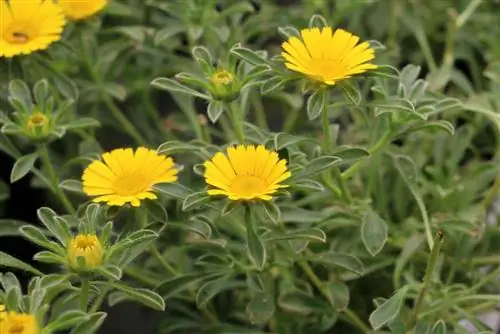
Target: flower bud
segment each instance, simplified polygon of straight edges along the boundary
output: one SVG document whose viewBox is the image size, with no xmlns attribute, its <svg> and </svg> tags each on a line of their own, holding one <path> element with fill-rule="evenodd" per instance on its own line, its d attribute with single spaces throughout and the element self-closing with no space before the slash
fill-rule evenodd
<svg viewBox="0 0 500 334">
<path fill-rule="evenodd" d="M 234 101 L 239 95 L 239 88 L 237 80 L 233 73 L 225 70 L 221 70 L 216 72 L 211 76 L 210 80 L 212 84 L 212 88 L 211 92 L 214 100 L 218 100 L 228 102 Z"/>
<path fill-rule="evenodd" d="M 50 132 L 50 120 L 42 112 L 38 111 L 34 111 L 26 120 L 25 127 L 26 133 L 31 137 L 35 139 L 39 139 L 44 138 L 48 136 Z"/>
<path fill-rule="evenodd" d="M 91 270 L 101 266 L 103 260 L 104 250 L 99 240 L 96 235 L 86 234 L 80 234 L 73 238 L 70 242 L 67 249 L 67 255 L 69 266 L 73 269 L 79 270 L 84 269 Z M 84 260 L 84 266 L 82 267 L 78 259 L 81 256 Z"/>
</svg>

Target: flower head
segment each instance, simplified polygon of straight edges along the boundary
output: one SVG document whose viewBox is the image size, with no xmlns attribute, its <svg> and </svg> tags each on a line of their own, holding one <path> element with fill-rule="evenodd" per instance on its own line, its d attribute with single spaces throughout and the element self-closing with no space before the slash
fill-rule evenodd
<svg viewBox="0 0 500 334">
<path fill-rule="evenodd" d="M 107 5 L 108 1 L 106 0 L 60 0 L 59 2 L 64 11 L 64 15 L 69 19 L 74 20 L 80 20 L 85 19 L 95 14 L 103 9 Z"/>
<path fill-rule="evenodd" d="M 31 314 L 18 313 L 13 311 L 6 311 L 4 305 L 0 305 L 0 333 L 11 334 L 39 334 L 39 326 L 35 316 Z"/>
<path fill-rule="evenodd" d="M 176 182 L 178 170 L 174 168 L 174 162 L 172 158 L 158 154 L 155 150 L 151 150 L 144 147 L 140 147 L 134 152 L 132 148 L 122 149 L 116 149 L 110 152 L 104 153 L 102 156 L 103 161 L 97 160 L 91 163 L 85 170 L 82 177 L 83 181 L 83 189 L 86 194 L 90 196 L 99 196 L 93 199 L 94 202 L 107 202 L 109 205 L 122 206 L 129 202 L 132 206 L 140 206 L 140 200 L 147 198 L 152 199 L 157 198 L 152 189 L 154 184 Z"/>
<path fill-rule="evenodd" d="M 272 196 L 279 188 L 283 188 L 288 186 L 279 183 L 291 177 L 291 173 L 287 171 L 286 160 L 279 160 L 277 152 L 267 151 L 263 145 L 256 146 L 250 145 L 238 145 L 240 146 L 228 147 L 226 155 L 220 152 L 216 153 L 212 159 L 204 163 L 205 169 L 204 175 L 206 183 L 217 188 L 208 190 L 208 195 L 223 195 L 232 200 L 250 200 L 254 199 L 271 200 Z"/>
<path fill-rule="evenodd" d="M 282 44 L 283 51 L 281 54 L 286 59 L 285 66 L 289 69 L 303 74 L 313 79 L 329 85 L 333 85 L 338 81 L 377 67 L 377 66 L 368 62 L 374 58 L 374 51 L 366 41 L 357 45 L 359 37 L 341 29 L 337 29 L 333 32 L 331 27 L 325 27 L 321 29 L 317 28 L 302 29 L 301 34 L 302 40 L 294 36 Z"/>
<path fill-rule="evenodd" d="M 99 267 L 102 263 L 104 251 L 102 246 L 99 240 L 96 235 L 84 234 L 79 234 L 69 242 L 67 250 L 67 256 L 70 267 L 74 269 L 80 269 L 80 265 L 78 261 L 79 256 L 85 258 L 85 269 L 93 269 Z"/>
<path fill-rule="evenodd" d="M 7 4 L 7 0 L 0 0 L 0 57 L 11 57 L 22 54 L 29 54 L 35 51 L 45 49 L 54 42 L 59 40 L 65 24 L 65 20 L 61 7 L 52 1 L 36 0 L 29 1 L 23 0 L 10 0 Z"/>
</svg>

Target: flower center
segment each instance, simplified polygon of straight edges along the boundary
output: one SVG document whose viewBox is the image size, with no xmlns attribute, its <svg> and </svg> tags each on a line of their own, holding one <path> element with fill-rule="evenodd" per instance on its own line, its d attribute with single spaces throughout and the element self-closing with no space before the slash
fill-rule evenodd
<svg viewBox="0 0 500 334">
<path fill-rule="evenodd" d="M 13 44 L 25 44 L 29 42 L 33 37 L 31 33 L 33 29 L 32 30 L 30 22 L 15 21 L 8 26 L 4 29 L 2 36 L 8 43 Z"/>
<path fill-rule="evenodd" d="M 217 84 L 222 84 L 226 85 L 230 84 L 233 80 L 234 78 L 233 74 L 227 71 L 218 71 L 220 72 L 216 72 L 212 77 L 212 81 Z"/>
<path fill-rule="evenodd" d="M 36 112 L 29 117 L 27 123 L 29 128 L 34 127 L 43 126 L 47 121 L 47 117 L 43 114 L 39 112 Z"/>
<path fill-rule="evenodd" d="M 150 187 L 149 181 L 142 178 L 140 174 L 136 173 L 137 174 L 128 174 L 117 178 L 113 185 L 113 189 L 116 194 L 123 196 L 129 196 L 136 195 L 142 192 L 148 191 Z"/>
<path fill-rule="evenodd" d="M 337 59 L 313 59 L 310 65 L 312 70 L 313 74 L 323 78 L 330 78 L 343 77 L 345 74 L 347 69 L 343 63 Z"/>
<path fill-rule="evenodd" d="M 254 196 L 257 194 L 261 194 L 266 191 L 267 187 L 266 182 L 259 177 L 250 175 L 246 175 L 244 176 L 239 176 L 235 178 L 231 184 L 230 188 L 231 192 L 232 192 L 244 197 L 249 197 Z"/>
<path fill-rule="evenodd" d="M 10 326 L 9 333 L 12 334 L 21 334 L 23 333 L 25 328 L 23 324 L 21 323 L 16 323 Z"/>
<path fill-rule="evenodd" d="M 77 248 L 84 251 L 89 251 L 93 249 L 96 245 L 96 241 L 94 238 L 86 236 L 87 235 L 78 235 L 75 240 Z"/>
</svg>

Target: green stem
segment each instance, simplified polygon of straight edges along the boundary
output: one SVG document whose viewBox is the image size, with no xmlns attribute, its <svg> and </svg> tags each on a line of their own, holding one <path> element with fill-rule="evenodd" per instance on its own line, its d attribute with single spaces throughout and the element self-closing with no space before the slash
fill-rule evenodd
<svg viewBox="0 0 500 334">
<path fill-rule="evenodd" d="M 89 53 L 85 45 L 83 31 L 80 37 L 80 43 L 84 64 L 91 78 L 98 87 L 100 95 L 104 103 L 109 110 L 113 116 L 126 132 L 138 143 L 143 146 L 147 146 L 147 142 L 138 131 L 135 127 L 125 116 L 120 109 L 116 106 L 111 98 L 107 93 L 103 82 L 101 78 L 95 70 L 91 61 Z"/>
<path fill-rule="evenodd" d="M 323 141 L 323 150 L 326 154 L 331 153 L 332 147 L 332 140 L 331 136 L 329 119 L 329 115 L 327 107 L 327 103 L 325 103 L 325 107 L 323 109 L 321 113 L 322 115 L 322 119 Z"/>
<path fill-rule="evenodd" d="M 89 287 L 90 283 L 88 277 L 84 276 L 81 276 L 81 280 L 80 299 L 80 308 L 83 312 L 87 312 L 88 299 L 89 293 Z"/>
<path fill-rule="evenodd" d="M 255 111 L 255 119 L 258 126 L 263 129 L 267 131 L 269 131 L 269 127 L 266 113 L 261 99 L 258 95 L 257 97 L 252 99 L 251 102 L 253 107 Z"/>
<path fill-rule="evenodd" d="M 245 138 L 243 127 L 244 118 L 241 111 L 237 108 L 236 107 L 236 102 L 231 102 L 233 103 L 228 103 L 227 105 L 229 109 L 230 119 L 232 123 L 234 132 L 239 143 L 243 145 Z"/>
<path fill-rule="evenodd" d="M 330 294 L 329 294 L 324 285 L 318 277 L 314 272 L 306 260 L 304 260 L 297 262 L 307 276 L 318 290 L 326 299 L 333 307 L 333 301 Z M 343 312 L 342 316 L 345 320 L 349 322 L 360 330 L 365 333 L 371 332 L 370 327 L 363 322 L 355 313 L 348 309 Z"/>
<path fill-rule="evenodd" d="M 390 132 L 387 132 L 379 139 L 375 145 L 368 150 L 370 154 L 370 155 L 374 155 L 378 154 L 391 140 L 392 138 L 392 132 L 388 131 Z M 365 161 L 366 160 L 362 160 L 357 162 L 350 167 L 344 172 L 341 174 L 341 178 L 345 180 L 349 179 L 350 178 L 364 165 Z"/>
<path fill-rule="evenodd" d="M 104 299 L 112 288 L 108 286 L 106 286 L 98 295 L 92 306 L 89 311 L 89 315 L 90 314 L 97 312 L 100 308 L 104 300 Z"/>
<path fill-rule="evenodd" d="M 413 309 L 413 312 L 409 319 L 407 326 L 408 329 L 413 329 L 416 325 L 420 309 L 422 305 L 429 286 L 432 279 L 432 277 L 437 261 L 440 251 L 443 239 L 443 235 L 439 231 L 434 240 L 433 246 L 429 260 L 427 264 L 423 285 L 418 296 L 416 303 Z"/>
<path fill-rule="evenodd" d="M 60 186 L 59 185 L 59 178 L 51 162 L 48 150 L 46 144 L 41 144 L 39 152 L 43 163 L 46 167 L 48 172 L 50 181 L 49 180 L 49 185 L 52 191 L 59 199 L 63 205 L 66 211 L 71 214 L 75 213 L 75 209 Z"/>
</svg>

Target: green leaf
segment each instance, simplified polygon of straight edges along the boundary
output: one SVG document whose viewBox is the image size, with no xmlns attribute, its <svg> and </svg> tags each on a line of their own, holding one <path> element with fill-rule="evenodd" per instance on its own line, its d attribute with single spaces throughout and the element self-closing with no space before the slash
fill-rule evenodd
<svg viewBox="0 0 500 334">
<path fill-rule="evenodd" d="M 104 90 L 112 97 L 116 99 L 121 102 L 125 101 L 127 97 L 127 92 L 126 87 L 122 85 L 114 82 L 109 82 L 104 84 Z"/>
<path fill-rule="evenodd" d="M 19 101 L 26 110 L 27 111 L 31 111 L 32 103 L 31 92 L 27 84 L 23 81 L 19 79 L 14 79 L 9 82 L 8 88 L 10 97 L 15 99 Z"/>
<path fill-rule="evenodd" d="M 319 28 L 321 29 L 329 26 L 324 17 L 318 14 L 314 14 L 310 19 L 309 24 L 308 23 L 309 28 Z"/>
<path fill-rule="evenodd" d="M 67 191 L 80 194 L 84 194 L 82 181 L 78 180 L 71 179 L 67 179 L 67 180 L 62 181 L 59 185 L 60 188 Z"/>
<path fill-rule="evenodd" d="M 58 219 L 57 214 L 51 209 L 47 207 L 43 207 L 37 210 L 37 215 L 39 219 L 50 232 L 65 246 L 66 246 L 68 242 L 72 237 L 69 227 L 63 219 Z"/>
<path fill-rule="evenodd" d="M 301 171 L 292 176 L 293 179 L 298 179 L 317 174 L 325 170 L 341 164 L 342 160 L 336 156 L 321 156 L 312 160 L 311 160 L 309 164 L 305 166 L 305 168 Z"/>
<path fill-rule="evenodd" d="M 98 270 L 102 275 L 109 279 L 114 280 L 120 280 L 122 276 L 122 271 L 118 266 L 112 265 L 107 265 L 105 266 L 99 267 Z"/>
<path fill-rule="evenodd" d="M 156 290 L 165 300 L 184 291 L 190 289 L 194 285 L 198 284 L 204 280 L 216 277 L 221 276 L 221 272 L 206 272 L 204 273 L 190 274 L 180 275 L 166 280 L 162 282 L 157 286 Z"/>
<path fill-rule="evenodd" d="M 302 142 L 309 141 L 313 142 L 312 138 L 307 137 L 288 134 L 289 133 L 280 132 L 275 135 L 273 141 L 275 150 L 278 151 L 284 148 L 295 145 Z"/>
<path fill-rule="evenodd" d="M 258 215 L 264 219 L 269 219 L 274 223 L 278 223 L 281 219 L 281 213 L 279 207 L 272 201 L 260 201 L 256 203 L 255 204 L 254 208 L 256 209 Z"/>
<path fill-rule="evenodd" d="M 328 264 L 340 267 L 346 269 L 355 273 L 361 275 L 363 274 L 365 270 L 362 262 L 356 257 L 352 255 L 344 253 L 332 252 L 327 252 L 325 253 L 321 253 L 309 259 L 310 261 Z"/>
<path fill-rule="evenodd" d="M 38 157 L 37 153 L 33 153 L 21 157 L 17 159 L 12 169 L 10 176 L 10 182 L 13 183 L 21 179 L 29 173 L 32 169 Z"/>
<path fill-rule="evenodd" d="M 342 159 L 342 164 L 352 163 L 352 162 L 369 157 L 370 155 L 369 151 L 363 148 L 357 147 L 353 147 L 344 145 L 337 148 L 332 154 L 333 155 L 341 159 Z"/>
<path fill-rule="evenodd" d="M 410 94 L 413 85 L 417 79 L 419 74 L 421 70 L 420 66 L 418 66 L 411 64 L 406 65 L 401 71 L 400 76 L 400 82 L 404 90 L 404 95 L 406 96 Z"/>
<path fill-rule="evenodd" d="M 193 193 L 185 198 L 182 204 L 182 210 L 185 211 L 202 208 L 205 203 L 210 201 L 210 197 L 206 191 L 202 191 L 202 192 Z"/>
<path fill-rule="evenodd" d="M 361 239 L 365 247 L 370 254 L 374 256 L 380 252 L 384 246 L 387 240 L 388 234 L 388 230 L 386 222 L 375 212 L 373 210 L 369 209 L 367 213 L 364 215 L 361 226 Z"/>
<path fill-rule="evenodd" d="M 45 331 L 49 333 L 66 329 L 71 328 L 80 324 L 86 321 L 88 321 L 89 317 L 87 314 L 81 311 L 73 310 L 69 310 L 62 314 L 54 321 L 44 328 L 44 332 Z"/>
<path fill-rule="evenodd" d="M 300 33 L 295 27 L 291 26 L 285 26 L 283 27 L 278 27 L 278 31 L 281 36 L 286 39 L 293 37 L 301 38 L 301 34 Z"/>
<path fill-rule="evenodd" d="M 189 219 L 191 221 L 186 224 L 184 224 L 187 229 L 201 236 L 205 239 L 210 239 L 210 238 L 212 234 L 212 230 L 211 226 L 206 220 L 201 218 L 201 216 L 195 216 Z"/>
<path fill-rule="evenodd" d="M 178 183 L 165 183 L 161 184 L 158 184 L 153 186 L 153 188 L 163 194 L 173 198 L 180 199 L 184 199 L 188 196 L 194 193 L 194 191 Z"/>
<path fill-rule="evenodd" d="M 317 191 L 324 191 L 324 186 L 320 183 L 316 181 L 308 179 L 302 179 L 300 180 L 294 181 L 291 185 L 292 188 L 299 189 Z"/>
<path fill-rule="evenodd" d="M 134 288 L 113 282 L 110 282 L 109 285 L 118 290 L 124 293 L 132 299 L 141 303 L 147 306 L 157 310 L 164 311 L 165 309 L 165 302 L 163 298 L 157 293 L 147 289 L 138 288 Z"/>
<path fill-rule="evenodd" d="M 158 78 L 151 81 L 151 85 L 156 88 L 173 92 L 178 92 L 183 93 L 197 97 L 207 100 L 212 100 L 209 96 L 201 93 L 188 87 L 183 85 L 176 81 L 168 78 Z"/>
<path fill-rule="evenodd" d="M 43 276 L 44 274 L 42 272 L 35 268 L 27 264 L 22 261 L 17 259 L 10 255 L 4 252 L 0 251 L 0 267 L 5 267 L 18 269 L 30 272 L 38 276 Z"/>
<path fill-rule="evenodd" d="M 192 49 L 192 54 L 194 58 L 200 65 L 205 71 L 209 71 L 213 69 L 212 67 L 213 61 L 212 57 L 209 51 L 205 47 L 201 46 L 197 46 Z"/>
<path fill-rule="evenodd" d="M 224 102 L 220 101 L 213 100 L 208 104 L 207 111 L 207 115 L 211 122 L 215 124 L 224 112 Z"/>
<path fill-rule="evenodd" d="M 445 324 L 444 320 L 440 319 L 434 324 L 431 330 L 431 334 L 445 334 L 447 333 L 446 326 L 446 322 Z"/>
<path fill-rule="evenodd" d="M 291 312 L 298 313 L 303 315 L 307 315 L 311 313 L 330 313 L 331 309 L 330 305 L 322 298 L 298 290 L 282 293 L 278 299 L 278 305 L 283 309 Z"/>
<path fill-rule="evenodd" d="M 350 298 L 350 292 L 348 286 L 344 282 L 338 281 L 333 281 L 328 283 L 327 287 L 330 292 L 331 298 L 333 302 L 335 309 L 339 312 L 345 310 L 348 306 Z"/>
<path fill-rule="evenodd" d="M 274 76 L 264 81 L 261 86 L 260 89 L 261 94 L 264 95 L 268 94 L 282 87 L 289 79 L 278 76 Z"/>
<path fill-rule="evenodd" d="M 120 267 L 123 267 L 132 261 L 136 257 L 154 240 L 158 238 L 158 234 L 151 230 L 142 229 L 144 230 L 139 230 L 132 233 L 124 239 L 110 247 L 106 253 L 107 258 L 117 257 L 121 257 L 121 260 L 119 262 Z"/>
<path fill-rule="evenodd" d="M 345 80 L 338 83 L 338 84 L 342 90 L 342 92 L 347 99 L 348 100 L 353 104 L 358 106 L 361 102 L 362 96 L 361 98 L 361 93 L 359 88 L 355 83 L 355 82 L 349 80 Z"/>
<path fill-rule="evenodd" d="M 105 312 L 96 312 L 98 313 L 94 313 L 89 316 L 88 320 L 84 321 L 75 327 L 74 327 L 70 333 L 71 334 L 82 334 L 97 333 L 97 331 L 104 321 L 107 315 Z"/>
<path fill-rule="evenodd" d="M 439 120 L 435 121 L 432 121 L 423 123 L 416 126 L 414 126 L 410 127 L 406 133 L 415 132 L 423 130 L 430 130 L 445 131 L 451 135 L 454 135 L 455 131 L 455 129 L 453 125 L 449 122 L 445 120 Z"/>
<path fill-rule="evenodd" d="M 101 126 L 100 122 L 93 118 L 87 117 L 78 117 L 80 118 L 71 121 L 63 125 L 63 128 L 67 130 L 73 130 L 86 128 L 93 127 L 99 127 Z"/>
<path fill-rule="evenodd" d="M 161 44 L 166 40 L 171 37 L 182 32 L 184 29 L 184 27 L 180 25 L 172 25 L 161 29 L 161 30 L 157 31 L 154 38 L 154 42 L 155 46 L 159 46 Z"/>
<path fill-rule="evenodd" d="M 291 240 L 300 239 L 304 239 L 314 241 L 326 242 L 327 238 L 325 232 L 318 228 L 308 228 L 306 229 L 302 229 L 293 231 L 281 232 L 270 232 L 263 235 L 262 238 L 267 241 Z"/>
<path fill-rule="evenodd" d="M 28 225 L 29 226 L 23 226 L 20 230 L 23 236 L 32 242 L 40 246 L 59 254 L 65 253 L 63 248 L 59 245 L 54 242 L 50 241 L 37 227 Z"/>
<path fill-rule="evenodd" d="M 274 300 L 274 296 L 268 294 L 264 292 L 257 292 L 259 293 L 254 293 L 246 307 L 246 312 L 252 324 L 259 324 L 266 323 L 273 315 L 275 311 L 276 307 Z"/>
<path fill-rule="evenodd" d="M 371 313 L 369 317 L 369 321 L 373 329 L 377 330 L 381 328 L 388 323 L 395 319 L 398 315 L 403 305 L 404 301 L 408 289 L 407 285 L 397 291 L 394 295 L 379 306 Z"/>
<path fill-rule="evenodd" d="M 268 60 L 262 57 L 255 52 L 247 48 L 239 46 L 236 46 L 230 50 L 231 53 L 240 58 L 251 64 L 256 66 L 263 65 L 270 65 Z"/>
<path fill-rule="evenodd" d="M 196 146 L 188 143 L 177 141 L 173 140 L 175 141 L 167 141 L 161 144 L 157 149 L 158 154 L 171 155 L 178 153 L 188 153 L 198 149 L 200 148 Z"/>
<path fill-rule="evenodd" d="M 394 67 L 389 65 L 377 65 L 377 68 L 369 71 L 366 73 L 371 76 L 377 76 L 385 78 L 395 79 L 399 79 L 400 73 L 397 68 Z"/>
<path fill-rule="evenodd" d="M 263 242 L 257 233 L 253 219 L 249 218 L 246 222 L 247 236 L 247 244 L 246 251 L 247 249 L 247 254 L 250 260 L 257 268 L 261 270 L 264 268 L 267 258 L 267 252 L 265 246 Z"/>
<path fill-rule="evenodd" d="M 44 79 L 40 80 L 35 83 L 33 91 L 36 103 L 43 106 L 44 105 L 49 93 L 49 87 L 47 79 Z"/>
<path fill-rule="evenodd" d="M 40 251 L 34 255 L 33 259 L 39 262 L 53 264 L 64 264 L 66 263 L 66 259 L 62 256 L 59 254 L 54 253 L 50 251 Z"/>
<path fill-rule="evenodd" d="M 307 113 L 309 120 L 313 120 L 320 116 L 322 112 L 327 112 L 326 104 L 327 104 L 327 90 L 316 90 L 307 100 Z"/>
<path fill-rule="evenodd" d="M 228 289 L 228 285 L 233 275 L 229 273 L 228 275 L 218 278 L 215 280 L 209 281 L 200 286 L 197 292 L 196 297 L 196 301 L 198 308 L 202 308 L 209 302 L 218 294 L 222 291 Z"/>
</svg>

